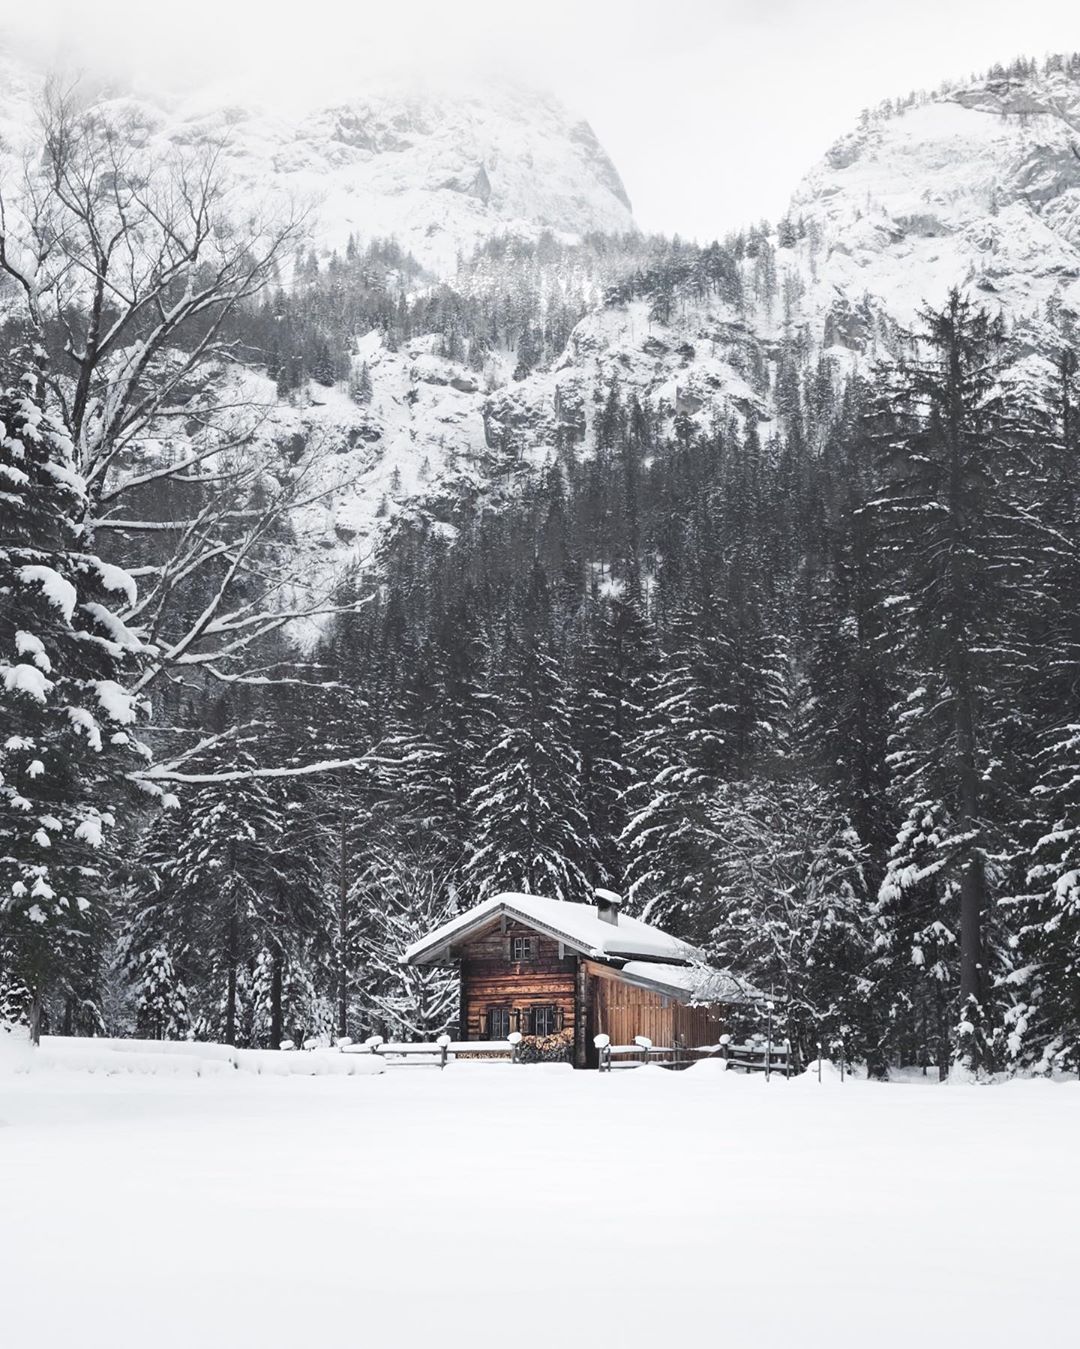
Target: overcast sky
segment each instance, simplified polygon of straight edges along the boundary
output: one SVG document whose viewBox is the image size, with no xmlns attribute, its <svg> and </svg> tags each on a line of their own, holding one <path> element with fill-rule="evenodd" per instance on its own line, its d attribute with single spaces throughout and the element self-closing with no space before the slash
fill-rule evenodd
<svg viewBox="0 0 1080 1349">
<path fill-rule="evenodd" d="M 32 0 L 0 0 L 0 31 L 45 59 L 175 88 L 199 85 L 226 99 L 257 99 L 286 109 L 347 98 L 375 76 L 414 73 L 420 82 L 443 70 L 481 75 L 492 70 L 554 91 L 590 122 L 618 166 L 642 227 L 704 239 L 761 216 L 778 216 L 800 176 L 867 105 L 1026 54 L 1080 49 L 1080 0 L 647 0 L 321 0 L 181 0 Z"/>
</svg>

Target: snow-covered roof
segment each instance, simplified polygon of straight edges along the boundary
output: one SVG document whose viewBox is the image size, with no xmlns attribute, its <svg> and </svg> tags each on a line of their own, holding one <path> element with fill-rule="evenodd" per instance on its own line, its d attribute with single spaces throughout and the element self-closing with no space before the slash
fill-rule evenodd
<svg viewBox="0 0 1080 1349">
<path fill-rule="evenodd" d="M 702 1003 L 741 1003 L 762 1000 L 766 995 L 748 983 L 729 972 L 718 970 L 699 962 L 688 966 L 639 961 L 629 961 L 619 969 L 619 977 L 629 983 L 671 996 L 683 1001 Z"/>
<path fill-rule="evenodd" d="M 501 893 L 455 917 L 406 949 L 403 958 L 404 964 L 431 963 L 446 957 L 454 944 L 465 941 L 504 917 L 517 920 L 589 958 L 614 965 L 620 979 L 689 1002 L 750 1002 L 765 996 L 732 974 L 708 967 L 702 950 L 650 924 L 620 913 L 616 924 L 600 918 L 594 906 L 517 893 Z"/>
<path fill-rule="evenodd" d="M 620 914 L 617 924 L 601 919 L 593 905 L 555 900 L 535 895 L 503 893 L 491 897 L 443 925 L 406 949 L 404 963 L 427 963 L 443 955 L 452 943 L 486 926 L 492 921 L 503 916 L 514 918 L 573 948 L 582 954 L 602 959 L 621 957 L 687 963 L 703 960 L 702 952 L 688 943 L 638 919 Z"/>
</svg>

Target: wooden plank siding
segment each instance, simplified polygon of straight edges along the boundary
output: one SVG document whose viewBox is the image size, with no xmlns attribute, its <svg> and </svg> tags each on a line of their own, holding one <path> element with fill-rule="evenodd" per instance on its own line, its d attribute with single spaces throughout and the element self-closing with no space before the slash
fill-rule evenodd
<svg viewBox="0 0 1080 1349">
<path fill-rule="evenodd" d="M 507 919 L 453 948 L 452 955 L 460 961 L 461 985 L 460 1039 L 488 1039 L 487 1014 L 490 1008 L 507 1007 L 511 1014 L 510 1029 L 528 1033 L 528 1011 L 535 1006 L 555 1006 L 561 1015 L 561 1030 L 572 1033 L 574 1062 L 577 1067 L 596 1066 L 593 1036 L 604 1031 L 616 1045 L 632 1043 L 635 1036 L 646 1035 L 658 1046 L 672 1046 L 677 1035 L 680 1045 L 691 1047 L 715 1044 L 724 1030 L 723 1007 L 687 1007 L 673 998 L 624 982 L 617 970 L 563 949 L 561 944 L 520 923 Z M 533 958 L 525 962 L 512 960 L 512 938 L 525 936 L 533 942 Z"/>
<path fill-rule="evenodd" d="M 629 984 L 620 979 L 617 971 L 587 960 L 585 965 L 595 990 L 591 995 L 595 1033 L 606 1033 L 614 1044 L 630 1044 L 637 1035 L 647 1036 L 656 1046 L 673 1046 L 676 1036 L 681 1046 L 692 1047 L 715 1044 L 724 1030 L 723 1011 L 719 1006 L 688 1006 L 681 1004 L 674 998 Z"/>
<path fill-rule="evenodd" d="M 564 951 L 560 956 L 560 944 L 519 923 L 510 921 L 476 937 L 456 950 L 461 962 L 461 1031 L 465 1039 L 486 1039 L 486 1015 L 490 1007 L 509 1007 L 512 1014 L 512 1029 L 525 1029 L 525 1013 L 535 1005 L 554 1006 L 561 1012 L 563 1029 L 572 1030 L 574 1026 L 576 959 L 575 954 Z M 528 961 L 512 961 L 511 943 L 514 936 L 529 938 L 534 944 L 535 957 Z"/>
</svg>

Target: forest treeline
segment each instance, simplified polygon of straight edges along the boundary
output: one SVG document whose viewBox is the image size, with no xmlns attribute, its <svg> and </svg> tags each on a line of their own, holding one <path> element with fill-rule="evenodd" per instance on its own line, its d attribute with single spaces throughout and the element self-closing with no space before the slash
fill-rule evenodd
<svg viewBox="0 0 1080 1349">
<path fill-rule="evenodd" d="M 386 542 L 377 595 L 357 616 L 339 617 L 319 658 L 327 684 L 251 706 L 264 720 L 247 753 L 284 759 L 374 751 L 370 764 L 314 786 L 250 784 L 192 792 L 156 827 L 127 894 L 122 944 L 150 1026 L 265 1037 L 320 1013 L 340 1030 L 430 1031 L 451 1015 L 451 990 L 430 974 L 422 991 L 395 967 L 400 948 L 455 907 L 507 888 L 586 901 L 597 884 L 623 891 L 634 911 L 703 945 L 711 959 L 783 998 L 790 1032 L 807 1058 L 821 1041 L 873 1062 L 948 1064 L 958 1053 L 986 1068 L 1074 1059 L 1077 1027 L 1077 738 L 1078 566 L 1075 355 L 1063 339 L 1054 398 L 1000 382 L 1013 353 L 998 323 L 957 295 L 943 312 L 927 314 L 923 341 L 875 382 L 849 382 L 826 409 L 820 370 L 793 377 L 800 408 L 769 444 L 733 421 L 702 435 L 684 422 L 672 438 L 616 384 L 599 391 L 595 455 L 565 454 L 524 481 L 513 504 L 465 515 L 455 537 L 425 524 L 402 524 Z"/>
<path fill-rule="evenodd" d="M 872 339 L 889 357 L 870 375 L 846 377 L 801 334 L 746 356 L 746 375 L 777 410 L 772 422 L 733 412 L 708 424 L 642 402 L 616 379 L 594 389 L 590 442 L 560 441 L 542 466 L 522 458 L 510 490 L 455 502 L 453 527 L 411 512 L 387 528 L 374 569 L 341 581 L 314 652 L 291 645 L 285 566 L 299 473 L 249 465 L 224 420 L 209 448 L 148 459 L 147 438 L 183 394 L 188 423 L 206 434 L 215 365 L 243 350 L 292 398 L 308 380 L 347 381 L 359 402 L 370 395 L 348 345 L 359 331 L 378 326 L 389 345 L 434 332 L 446 357 L 482 369 L 491 351 L 515 353 L 515 380 L 552 363 L 586 307 L 646 298 L 656 323 L 701 300 L 785 314 L 799 297 L 775 258 L 809 236 L 791 219 L 705 248 L 655 240 L 490 245 L 464 266 L 458 287 L 430 288 L 391 244 L 357 250 L 325 267 L 300 255 L 293 285 L 280 284 L 299 232 L 276 234 L 259 254 L 240 239 L 182 325 L 171 318 L 205 272 L 203 238 L 176 261 L 180 227 L 162 232 L 161 257 L 138 281 L 152 299 L 118 319 L 124 362 L 106 286 L 95 313 L 60 295 L 53 314 L 30 310 L 6 364 L 0 445 L 5 726 L 0 802 L 11 894 L 0 913 L 0 1017 L 37 1016 L 53 1030 L 203 1036 L 270 1045 L 294 1034 L 431 1034 L 454 1020 L 454 983 L 444 972 L 401 968 L 401 948 L 454 911 L 502 889 L 587 901 L 598 884 L 783 1001 L 787 1031 L 805 1061 L 823 1045 L 881 1070 L 911 1062 L 972 1069 L 1080 1067 L 1080 614 L 1076 334 L 1059 307 L 1038 321 L 1039 350 L 958 292 L 907 335 L 868 310 L 830 314 L 826 340 Z M 97 197 L 59 238 L 95 248 Z M 110 176 L 119 219 L 134 209 L 123 179 Z"/>
</svg>

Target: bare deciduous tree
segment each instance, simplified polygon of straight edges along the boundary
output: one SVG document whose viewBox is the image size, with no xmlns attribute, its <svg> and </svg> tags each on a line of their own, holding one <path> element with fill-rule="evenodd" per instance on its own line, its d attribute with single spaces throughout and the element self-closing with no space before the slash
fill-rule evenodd
<svg viewBox="0 0 1080 1349">
<path fill-rule="evenodd" d="M 77 90 L 50 83 L 44 92 L 38 142 L 10 183 L 0 182 L 0 270 L 14 285 L 53 412 L 70 436 L 87 493 L 86 541 L 125 565 L 141 592 L 120 617 L 143 641 L 138 689 L 193 676 L 225 682 L 268 683 L 279 678 L 251 666 L 262 643 L 293 621 L 338 611 L 329 587 L 305 576 L 290 531 L 291 514 L 343 488 L 322 469 L 319 445 L 308 445 L 287 463 L 260 439 L 274 402 L 261 401 L 243 367 L 245 354 L 230 333 L 230 320 L 272 281 L 306 235 L 305 212 L 278 201 L 259 211 L 230 179 L 226 143 L 180 144 L 164 138 L 128 108 L 81 106 Z"/>
</svg>

